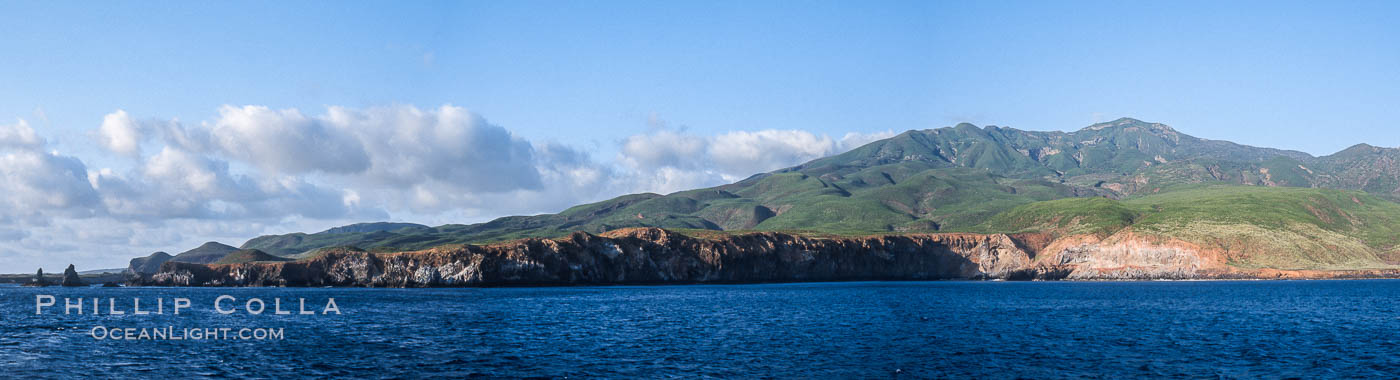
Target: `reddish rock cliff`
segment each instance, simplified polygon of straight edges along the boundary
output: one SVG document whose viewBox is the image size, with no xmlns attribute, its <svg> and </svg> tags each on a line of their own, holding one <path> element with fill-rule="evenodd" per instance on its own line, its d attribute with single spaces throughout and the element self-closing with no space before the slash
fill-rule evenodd
<svg viewBox="0 0 1400 380">
<path fill-rule="evenodd" d="M 653 228 L 636 228 L 609 232 L 599 236 L 579 232 L 562 239 L 526 239 L 492 245 L 444 247 L 421 251 L 380 254 L 350 250 L 332 250 L 314 258 L 292 262 L 213 265 L 168 262 L 155 274 L 138 280 L 141 284 L 164 286 L 344 286 L 399 287 L 780 282 L 807 281 L 977 279 L 1139 279 L 1393 277 L 1396 273 L 1384 271 L 1346 272 L 1239 270 L 1224 265 L 1219 252 L 1174 240 L 1163 241 L 1126 232 L 1107 237 L 1073 236 L 1055 239 L 1048 235 L 958 234 L 897 235 L 862 237 L 809 237 L 780 233 L 757 233 L 700 238 Z"/>
<path fill-rule="evenodd" d="M 315 258 L 293 262 L 208 265 L 171 262 L 162 266 L 161 271 L 143 280 L 145 284 L 175 286 L 371 286 L 396 287 L 603 284 L 703 283 L 869 280 L 899 280 L 1060 277 L 1064 274 L 1052 269 L 1033 269 L 1031 255 L 1006 235 L 945 234 L 931 235 L 902 235 L 852 238 L 814 238 L 778 233 L 758 233 L 710 238 L 697 238 L 653 228 L 615 230 L 600 236 L 577 232 L 564 239 L 528 239 L 484 246 L 443 247 L 423 251 L 381 254 L 347 250 L 333 250 Z"/>
</svg>

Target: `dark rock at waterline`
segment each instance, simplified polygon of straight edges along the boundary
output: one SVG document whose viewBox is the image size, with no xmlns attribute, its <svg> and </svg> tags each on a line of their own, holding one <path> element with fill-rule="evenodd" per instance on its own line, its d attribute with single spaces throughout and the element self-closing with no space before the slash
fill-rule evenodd
<svg viewBox="0 0 1400 380">
<path fill-rule="evenodd" d="M 1093 235 L 1003 234 L 944 233 L 871 236 L 810 236 L 773 232 L 690 236 L 656 228 L 628 228 L 597 235 L 579 232 L 557 239 L 530 238 L 485 245 L 453 245 L 418 251 L 376 254 L 351 247 L 323 250 L 313 257 L 294 261 L 203 264 L 168 261 L 154 275 L 134 277 L 130 284 L 162 286 L 294 286 L 423 287 L 786 282 L 877 280 L 994 279 L 1009 280 L 1105 280 L 1275 278 L 1400 278 L 1400 270 L 1292 271 L 1235 268 L 1214 259 L 1226 256 L 1220 251 L 1182 242 L 1121 233 L 1109 241 Z"/>
<path fill-rule="evenodd" d="M 24 286 L 43 287 L 51 285 L 45 277 L 41 267 L 37 272 L 35 277 L 31 281 L 24 284 Z"/>
<path fill-rule="evenodd" d="M 65 287 L 79 287 L 88 286 L 89 284 L 82 280 L 75 268 L 71 263 L 66 269 L 64 273 L 61 285 Z"/>
<path fill-rule="evenodd" d="M 779 233 L 758 233 L 701 239 L 651 227 L 615 230 L 601 235 L 575 233 L 560 239 L 525 239 L 483 246 L 448 246 L 421 251 L 381 254 L 351 249 L 331 249 L 316 257 L 298 261 L 205 265 L 171 261 L 164 264 L 159 272 L 134 283 L 161 286 L 330 286 L 411 287 L 701 283 L 879 280 L 921 280 L 1024 277 L 1028 279 L 1049 279 L 1046 275 L 1061 275 L 1061 271 L 1029 265 L 1030 256 L 1008 235 L 951 234 L 838 238 L 815 238 Z"/>
</svg>

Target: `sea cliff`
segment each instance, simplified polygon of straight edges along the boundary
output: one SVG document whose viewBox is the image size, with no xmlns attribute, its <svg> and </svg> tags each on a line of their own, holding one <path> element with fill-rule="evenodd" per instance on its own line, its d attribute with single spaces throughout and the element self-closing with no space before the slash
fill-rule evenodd
<svg viewBox="0 0 1400 380">
<path fill-rule="evenodd" d="M 1043 234 L 916 234 L 855 237 L 817 237 L 771 232 L 696 237 L 657 228 L 631 228 L 596 235 L 579 232 L 560 239 L 533 238 L 488 245 L 458 245 L 411 252 L 373 253 L 351 249 L 330 249 L 314 257 L 297 261 L 224 264 L 165 263 L 159 272 L 133 280 L 136 284 L 162 286 L 335 286 L 358 287 L 445 287 L 559 285 L 731 283 L 879 280 L 1000 279 L 1013 280 L 1055 280 L 1398 277 L 1396 270 L 1330 271 L 1300 271 L 1236 268 L 1224 264 L 1222 252 L 1184 242 L 1123 234 L 1102 238 L 1091 236 L 1055 237 Z"/>
</svg>

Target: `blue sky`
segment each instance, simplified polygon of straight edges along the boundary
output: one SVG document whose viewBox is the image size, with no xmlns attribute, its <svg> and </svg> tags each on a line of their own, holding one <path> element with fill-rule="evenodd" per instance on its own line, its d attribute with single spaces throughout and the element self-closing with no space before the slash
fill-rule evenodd
<svg viewBox="0 0 1400 380">
<path fill-rule="evenodd" d="M 714 183 L 833 152 L 894 132 L 971 122 L 1037 130 L 1069 130 L 1124 116 L 1168 124 L 1195 136 L 1325 155 L 1360 142 L 1383 146 L 1400 146 L 1400 128 L 1392 128 L 1400 101 L 1400 35 L 1398 2 L 981 1 L 975 2 L 782 2 L 770 1 L 656 2 L 148 2 L 0 2 L 0 126 L 23 122 L 45 140 L 27 147 L 80 161 L 85 172 L 108 172 L 125 186 L 163 186 L 160 175 L 209 178 L 184 192 L 237 185 L 270 190 L 253 205 L 244 197 L 211 191 L 180 210 L 132 211 L 145 204 L 96 189 L 95 201 L 56 202 L 63 212 L 15 202 L 0 222 L 0 256 L 23 265 L 58 265 L 53 252 L 114 243 L 129 248 L 109 256 L 84 258 L 110 266 L 157 248 L 175 252 L 215 238 L 236 246 L 251 235 L 316 229 L 375 218 L 431 223 L 474 222 L 505 214 L 551 212 L 570 204 L 636 191 L 663 191 Z M 294 136 L 308 141 L 348 130 L 361 132 L 407 119 L 442 120 L 461 111 L 483 119 L 453 126 L 488 135 L 505 132 L 532 161 L 518 164 L 552 166 L 537 178 L 519 178 L 520 189 L 481 188 L 463 173 L 424 178 L 412 187 L 393 188 L 383 181 L 408 179 L 405 173 L 350 174 L 352 166 L 305 167 L 244 154 L 231 144 L 258 136 Z M 668 143 L 716 147 L 736 141 L 791 149 L 738 164 L 718 156 L 691 162 Z M 119 109 L 132 119 L 120 131 L 138 131 L 136 152 L 105 144 L 99 126 Z M 66 244 L 54 243 L 66 231 L 92 225 L 144 236 L 139 242 L 119 233 Z M 346 207 L 315 214 L 267 211 L 289 199 L 322 204 L 340 198 Z M 474 159 L 433 153 L 394 162 L 368 146 L 366 160 L 412 166 L 443 159 Z M 165 124 L 215 136 L 198 144 L 176 145 Z M 331 109 L 344 109 L 358 121 L 335 121 Z M 384 136 L 362 133 L 345 139 L 371 141 Z M 512 168 L 515 163 L 481 162 L 482 167 Z M 465 194 L 459 199 L 437 199 L 444 191 Z"/>
<path fill-rule="evenodd" d="M 527 137 L 605 143 L 642 130 L 651 114 L 702 132 L 795 127 L 816 132 L 929 128 L 967 121 L 1032 129 L 1075 129 L 1101 118 L 1128 116 L 1167 123 L 1194 135 L 1328 154 L 1360 141 L 1394 147 L 1400 129 L 1387 129 L 1400 97 L 1400 34 L 1390 18 L 1400 10 L 1395 2 L 751 2 L 509 2 L 251 2 L 8 3 L 0 48 L 8 58 L 0 62 L 0 118 L 28 117 L 41 108 L 57 130 L 86 130 L 103 114 L 120 108 L 141 115 L 203 120 L 224 104 L 252 104 L 313 110 L 329 105 L 364 107 L 392 103 L 463 106 Z"/>
</svg>

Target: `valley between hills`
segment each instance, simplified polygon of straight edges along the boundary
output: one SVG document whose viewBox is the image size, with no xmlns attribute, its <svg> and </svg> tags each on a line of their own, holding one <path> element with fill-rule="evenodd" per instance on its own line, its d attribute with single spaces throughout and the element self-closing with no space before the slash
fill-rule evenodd
<svg viewBox="0 0 1400 380">
<path fill-rule="evenodd" d="M 966 125 L 908 132 L 843 153 L 725 185 L 668 194 L 631 194 L 546 215 L 504 217 L 480 224 L 432 226 L 401 223 L 363 223 L 315 233 L 260 236 L 236 247 L 212 242 L 174 256 L 160 252 L 131 261 L 132 283 L 173 286 L 392 286 L 396 287 L 966 279 L 1048 279 L 1368 278 L 1400 276 L 1400 150 L 1360 144 L 1326 157 L 1187 136 L 1166 125 L 1125 118 L 1069 132 L 1044 132 Z"/>
</svg>

